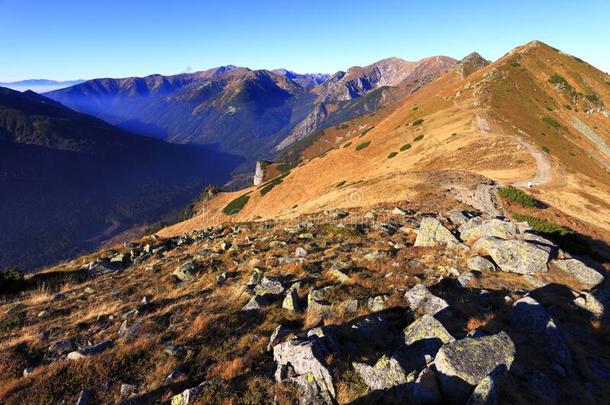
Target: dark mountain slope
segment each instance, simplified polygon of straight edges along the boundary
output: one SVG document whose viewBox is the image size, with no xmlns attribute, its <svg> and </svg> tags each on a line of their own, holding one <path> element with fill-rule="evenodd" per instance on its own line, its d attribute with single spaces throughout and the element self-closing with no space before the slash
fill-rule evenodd
<svg viewBox="0 0 610 405">
<path fill-rule="evenodd" d="M 98 246 L 101 242 L 134 225 L 155 222 L 171 212 L 184 206 L 209 183 L 223 183 L 229 179 L 229 174 L 241 161 L 238 157 L 209 151 L 197 146 L 172 145 L 161 141 L 134 135 L 112 126 L 101 120 L 70 110 L 55 102 L 35 93 L 20 93 L 0 87 L 0 206 L 0 266 L 19 265 L 28 270 Z"/>
</svg>

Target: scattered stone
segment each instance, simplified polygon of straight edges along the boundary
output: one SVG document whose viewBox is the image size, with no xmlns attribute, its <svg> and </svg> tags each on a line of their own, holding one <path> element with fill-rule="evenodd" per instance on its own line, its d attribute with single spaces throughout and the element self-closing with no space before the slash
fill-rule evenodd
<svg viewBox="0 0 610 405">
<path fill-rule="evenodd" d="M 312 388 L 307 387 L 315 384 L 320 392 L 328 392 L 333 399 L 335 396 L 335 391 L 331 374 L 327 368 L 323 365 L 323 359 L 330 353 L 320 338 L 313 336 L 306 338 L 295 338 L 274 346 L 273 351 L 274 359 L 277 364 L 277 369 L 275 375 L 276 381 L 281 382 L 287 379 L 289 370 L 293 372 L 298 376 L 306 376 L 306 379 L 300 379 L 296 381 L 305 390 Z"/>
<path fill-rule="evenodd" d="M 137 386 L 133 384 L 122 383 L 120 389 L 120 396 L 124 398 L 130 397 L 131 396 L 137 392 Z"/>
<path fill-rule="evenodd" d="M 331 290 L 332 292 L 332 287 L 327 287 L 322 288 L 318 289 L 313 289 L 308 293 L 307 302 L 307 311 L 326 311 L 331 309 L 331 305 L 328 301 Z"/>
<path fill-rule="evenodd" d="M 295 257 L 299 258 L 303 258 L 307 256 L 307 250 L 301 247 L 297 247 L 295 251 Z"/>
<path fill-rule="evenodd" d="M 353 368 L 359 375 L 367 386 L 374 390 L 384 390 L 407 383 L 407 375 L 396 359 L 384 355 L 373 366 L 363 363 L 352 363 Z"/>
<path fill-rule="evenodd" d="M 384 257 L 384 254 L 381 252 L 377 250 L 373 250 L 373 251 L 367 253 L 362 257 L 366 260 L 369 261 L 373 261 L 378 260 Z"/>
<path fill-rule="evenodd" d="M 110 348 L 114 345 L 114 341 L 104 341 L 94 346 L 84 349 L 76 351 L 70 352 L 67 357 L 70 360 L 78 360 L 85 357 L 90 356 L 96 355 Z"/>
<path fill-rule="evenodd" d="M 467 266 L 469 270 L 477 271 L 482 272 L 489 272 L 496 271 L 495 265 L 490 261 L 481 256 L 474 256 L 467 260 Z"/>
<path fill-rule="evenodd" d="M 171 401 L 171 405 L 187 405 L 191 404 L 197 400 L 203 391 L 202 387 L 204 386 L 205 382 L 198 386 L 184 390 L 183 392 L 172 397 Z"/>
<path fill-rule="evenodd" d="M 459 284 L 462 288 L 466 288 L 470 287 L 474 284 L 478 277 L 478 276 L 475 272 L 469 271 L 461 274 L 457 279 L 457 280 Z"/>
<path fill-rule="evenodd" d="M 313 234 L 308 232 L 306 233 L 302 233 L 298 235 L 299 240 L 300 239 L 304 239 L 306 240 L 310 239 L 313 239 Z"/>
<path fill-rule="evenodd" d="M 449 304 L 444 300 L 432 294 L 427 287 L 422 284 L 418 284 L 405 293 L 405 298 L 412 311 L 421 310 L 426 314 L 433 316 L 438 313 L 450 307 Z"/>
<path fill-rule="evenodd" d="M 367 303 L 368 307 L 371 312 L 377 312 L 381 311 L 385 309 L 385 303 L 388 299 L 389 297 L 385 295 L 382 295 L 374 297 L 368 299 Z"/>
<path fill-rule="evenodd" d="M 32 367 L 26 367 L 23 371 L 23 377 L 26 377 L 30 375 L 34 370 L 34 368 Z"/>
<path fill-rule="evenodd" d="M 300 300 L 297 289 L 293 286 L 288 290 L 286 295 L 282 303 L 282 308 L 291 311 L 302 311 Z"/>
<path fill-rule="evenodd" d="M 527 296 L 513 303 L 509 316 L 511 324 L 513 328 L 529 338 L 532 342 L 545 352 L 550 359 L 558 362 L 565 367 L 571 368 L 572 363 L 572 359 L 570 351 L 553 319 L 543 306 L 531 297 Z"/>
<path fill-rule="evenodd" d="M 186 375 L 183 371 L 179 370 L 175 370 L 166 377 L 165 381 L 169 383 L 173 382 L 177 380 Z"/>
<path fill-rule="evenodd" d="M 445 398 L 451 398 L 454 403 L 464 403 L 469 397 L 474 387 L 480 384 L 483 379 L 497 367 L 503 365 L 509 368 L 515 357 L 515 345 L 505 331 L 497 334 L 474 339 L 467 338 L 444 345 L 439 351 L 434 360 L 440 385 Z"/>
<path fill-rule="evenodd" d="M 248 287 L 253 287 L 259 284 L 263 278 L 264 276 L 264 272 L 261 268 L 255 267 L 249 280 L 246 285 Z"/>
<path fill-rule="evenodd" d="M 447 215 L 450 221 L 454 224 L 459 226 L 465 223 L 469 220 L 469 217 L 462 211 L 455 209 L 448 212 Z"/>
<path fill-rule="evenodd" d="M 565 259 L 563 260 L 554 260 L 550 262 L 551 265 L 569 274 L 574 277 L 588 289 L 592 289 L 602 283 L 604 279 L 604 276 L 592 268 L 589 267 L 579 260 L 575 259 Z"/>
<path fill-rule="evenodd" d="M 48 349 L 49 352 L 54 353 L 60 355 L 65 354 L 74 350 L 75 346 L 74 340 L 72 339 L 66 339 L 59 341 L 52 344 Z"/>
<path fill-rule="evenodd" d="M 442 403 L 443 399 L 436 376 L 436 373 L 430 368 L 424 368 L 419 375 L 413 384 L 413 395 L 419 404 L 424 405 L 437 405 Z"/>
<path fill-rule="evenodd" d="M 574 299 L 574 303 L 578 306 L 590 312 L 597 317 L 608 316 L 605 309 L 610 303 L 610 289 L 605 288 L 603 289 L 598 289 L 594 291 L 590 292 L 584 292 L 578 296 Z"/>
<path fill-rule="evenodd" d="M 481 237 L 472 247 L 472 249 L 489 255 L 500 268 L 502 271 L 523 274 L 544 273 L 548 271 L 547 264 L 551 252 L 550 248 L 520 240 L 506 240 L 493 237 Z"/>
<path fill-rule="evenodd" d="M 247 311 L 258 310 L 267 303 L 265 298 L 263 296 L 257 295 L 253 297 L 252 297 L 244 307 L 242 307 L 241 311 Z"/>
<path fill-rule="evenodd" d="M 414 246 L 434 246 L 440 244 L 445 244 L 450 247 L 456 247 L 462 245 L 457 239 L 448 229 L 443 226 L 439 220 L 433 217 L 426 217 L 422 219 Z"/>
<path fill-rule="evenodd" d="M 412 345 L 419 341 L 424 340 L 431 341 L 438 340 L 438 347 L 442 346 L 442 344 L 446 344 L 455 341 L 453 337 L 437 319 L 430 315 L 424 314 L 419 318 L 404 329 L 403 333 L 405 345 Z"/>
<path fill-rule="evenodd" d="M 289 333 L 289 328 L 286 327 L 282 325 L 278 325 L 274 330 L 270 338 L 269 342 L 267 346 L 267 351 L 272 351 L 273 347 L 284 337 Z"/>
<path fill-rule="evenodd" d="M 263 277 L 258 285 L 254 289 L 254 293 L 259 296 L 276 296 L 282 294 L 285 290 L 281 282 L 277 279 L 267 277 Z"/>
<path fill-rule="evenodd" d="M 404 210 L 399 207 L 396 207 L 390 212 L 394 215 L 406 216 L 408 213 L 408 212 Z"/>
<path fill-rule="evenodd" d="M 171 273 L 179 280 L 183 282 L 189 282 L 195 280 L 194 274 L 193 274 L 196 268 L 195 264 L 191 260 L 181 265 Z"/>
<path fill-rule="evenodd" d="M 331 268 L 328 272 L 328 274 L 336 279 L 341 283 L 346 284 L 352 283 L 352 279 L 347 275 L 340 270 L 331 267 Z"/>
<path fill-rule="evenodd" d="M 468 241 L 484 237 L 494 237 L 502 239 L 511 239 L 516 237 L 519 233 L 518 227 L 514 223 L 495 218 L 483 220 L 479 217 L 475 217 L 459 227 L 460 236 L 463 241 Z"/>
</svg>

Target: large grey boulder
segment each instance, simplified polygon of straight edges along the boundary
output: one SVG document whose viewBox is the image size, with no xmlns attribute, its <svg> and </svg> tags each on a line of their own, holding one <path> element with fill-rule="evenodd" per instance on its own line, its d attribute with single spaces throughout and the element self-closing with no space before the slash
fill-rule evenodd
<svg viewBox="0 0 610 405">
<path fill-rule="evenodd" d="M 254 293 L 259 296 L 276 296 L 282 294 L 285 290 L 282 284 L 278 279 L 267 277 L 263 277 L 258 285 L 256 285 L 254 289 Z"/>
<path fill-rule="evenodd" d="M 499 366 L 483 379 L 475 388 L 467 402 L 466 405 L 498 405 L 499 388 L 501 381 L 505 376 L 506 372 L 506 368 L 503 366 Z"/>
<path fill-rule="evenodd" d="M 552 266 L 562 271 L 567 273 L 575 278 L 588 289 L 592 289 L 600 284 L 604 281 L 604 276 L 594 269 L 589 267 L 579 260 L 571 258 L 573 259 L 554 260 L 550 262 Z"/>
<path fill-rule="evenodd" d="M 332 286 L 315 289 L 311 289 L 308 294 L 307 299 L 307 311 L 318 311 L 322 312 L 327 311 L 331 309 L 331 305 L 329 301 L 330 294 L 332 290 Z"/>
<path fill-rule="evenodd" d="M 427 314 L 425 314 L 419 318 L 404 329 L 403 333 L 405 345 L 411 345 L 419 341 L 426 340 L 437 341 L 440 345 L 456 341 L 453 337 L 438 320 Z"/>
<path fill-rule="evenodd" d="M 495 237 L 503 239 L 511 239 L 516 237 L 519 232 L 518 227 L 513 223 L 495 218 L 484 220 L 478 217 L 470 220 L 459 227 L 460 236 L 463 241 L 467 241 L 477 239 L 483 237 Z"/>
<path fill-rule="evenodd" d="M 466 264 L 469 270 L 477 271 L 482 272 L 491 272 L 496 270 L 495 266 L 492 262 L 485 258 L 481 256 L 473 256 L 467 260 Z"/>
<path fill-rule="evenodd" d="M 441 223 L 439 220 L 433 217 L 426 217 L 421 220 L 420 227 L 418 231 L 416 240 L 413 246 L 420 247 L 424 247 L 435 246 L 440 244 L 444 244 L 450 247 L 455 247 L 462 246 L 455 236 L 446 228 Z"/>
<path fill-rule="evenodd" d="M 427 287 L 422 284 L 418 284 L 404 294 L 405 299 L 412 311 L 420 310 L 424 313 L 432 316 L 448 308 L 449 304 L 444 300 L 432 294 Z"/>
<path fill-rule="evenodd" d="M 551 251 L 549 247 L 520 240 L 506 240 L 494 237 L 481 237 L 472 247 L 472 249 L 490 256 L 502 271 L 523 274 L 543 273 L 548 271 L 547 264 Z"/>
<path fill-rule="evenodd" d="M 276 381 L 281 382 L 288 379 L 289 370 L 293 377 L 298 379 L 294 381 L 299 383 L 303 391 L 314 391 L 327 392 L 333 399 L 335 396 L 335 391 L 331 374 L 322 361 L 330 353 L 321 339 L 316 336 L 310 336 L 306 338 L 295 338 L 274 346 L 273 351 L 274 360 L 277 364 L 277 369 L 275 373 Z M 297 378 L 300 376 L 306 378 Z M 310 387 L 314 385 L 318 387 Z"/>
<path fill-rule="evenodd" d="M 610 305 L 610 289 L 606 288 L 602 288 L 589 292 L 585 292 L 581 294 L 574 299 L 574 303 L 578 306 L 590 312 L 597 317 L 606 317 L 609 315 L 606 310 Z"/>
<path fill-rule="evenodd" d="M 467 338 L 447 344 L 440 349 L 434 360 L 438 379 L 445 399 L 452 403 L 463 404 L 470 396 L 474 388 L 489 374 L 499 366 L 511 367 L 515 354 L 515 345 L 505 331 L 498 334 L 476 338 Z"/>
<path fill-rule="evenodd" d="M 436 374 L 431 368 L 424 368 L 419 375 L 413 384 L 412 389 L 413 396 L 420 405 L 435 405 L 443 403 L 443 399 L 437 379 Z"/>
<path fill-rule="evenodd" d="M 572 364 L 572 359 L 570 351 L 553 319 L 543 306 L 530 296 L 521 299 L 515 302 L 512 307 L 509 314 L 510 322 L 514 330 L 528 337 L 533 344 L 537 346 L 548 356 L 550 360 L 557 362 L 566 368 L 570 368 Z"/>
<path fill-rule="evenodd" d="M 261 309 L 261 307 L 268 303 L 265 297 L 258 295 L 257 295 L 253 297 L 242 308 L 241 311 L 255 311 Z"/>
<path fill-rule="evenodd" d="M 383 390 L 388 389 L 408 383 L 407 382 L 407 374 L 400 364 L 395 358 L 384 355 L 373 366 L 363 363 L 354 362 L 352 365 L 354 369 L 359 375 L 366 385 L 373 390 Z"/>
<path fill-rule="evenodd" d="M 172 273 L 178 280 L 185 282 L 189 282 L 195 280 L 194 273 L 196 267 L 192 260 L 181 265 L 175 269 Z"/>
</svg>

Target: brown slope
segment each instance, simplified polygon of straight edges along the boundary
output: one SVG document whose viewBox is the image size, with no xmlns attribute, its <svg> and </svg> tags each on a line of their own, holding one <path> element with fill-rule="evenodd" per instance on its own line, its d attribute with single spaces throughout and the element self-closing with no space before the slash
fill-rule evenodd
<svg viewBox="0 0 610 405">
<path fill-rule="evenodd" d="M 515 50 L 505 57 L 465 77 L 459 66 L 407 99 L 386 115 L 368 118 L 359 124 L 374 128 L 361 138 L 357 137 L 333 149 L 324 155 L 307 161 L 296 168 L 269 192 L 263 195 L 254 187 L 234 193 L 222 194 L 207 205 L 205 215 L 163 231 L 166 236 L 215 222 L 256 218 L 294 217 L 304 213 L 339 207 L 367 206 L 382 202 L 422 199 L 431 187 L 440 185 L 430 173 L 446 172 L 456 174 L 455 184 L 443 185 L 452 188 L 471 175 L 480 175 L 507 184 L 521 185 L 536 179 L 543 180 L 531 192 L 566 216 L 596 238 L 610 240 L 610 190 L 604 179 L 601 166 L 593 166 L 593 158 L 580 163 L 552 150 L 576 148 L 574 142 L 558 136 L 549 154 L 542 151 L 541 140 L 549 140 L 545 135 L 528 135 L 539 127 L 541 109 L 531 110 L 521 104 L 541 97 L 542 91 L 558 92 L 547 80 L 550 73 L 542 74 L 540 66 L 540 52 L 553 52 L 564 64 L 570 67 L 605 100 L 608 94 L 601 85 L 608 76 L 570 56 L 561 54 L 549 47 L 536 43 Z M 605 118 L 600 112 L 584 112 L 583 104 L 576 110 L 576 104 L 571 111 L 593 128 L 601 129 Z M 250 193 L 248 202 L 240 213 L 229 217 L 220 212 L 228 202 L 244 193 Z M 524 77 L 536 86 L 522 94 L 514 91 L 501 91 L 503 83 L 512 82 L 514 88 L 519 88 Z M 566 133 L 572 134 L 567 114 L 562 111 L 555 113 Z M 511 55 L 521 55 L 520 67 L 513 66 Z M 514 78 L 507 80 L 504 72 L 514 69 Z M 358 144 L 372 142 L 364 149 L 356 150 Z M 550 167 L 549 176 L 542 173 L 546 164 Z M 411 149 L 400 151 L 404 144 L 411 144 Z M 422 125 L 412 125 L 418 119 L 424 119 Z M 421 141 L 414 141 L 420 135 L 425 135 Z M 585 142 L 584 136 L 573 138 Z M 588 103 L 579 98 L 575 103 Z M 563 97 L 560 91 L 555 97 Z M 388 159 L 391 153 L 398 154 Z"/>
</svg>

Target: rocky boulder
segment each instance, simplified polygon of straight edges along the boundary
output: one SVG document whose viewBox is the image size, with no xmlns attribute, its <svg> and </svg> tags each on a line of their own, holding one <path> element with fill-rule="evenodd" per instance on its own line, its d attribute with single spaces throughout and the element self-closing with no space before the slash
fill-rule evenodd
<svg viewBox="0 0 610 405">
<path fill-rule="evenodd" d="M 455 247 L 462 246 L 455 236 L 446 228 L 441 223 L 439 220 L 433 217 L 426 217 L 422 219 L 414 246 L 418 247 L 435 246 L 443 243 L 449 247 Z"/>
<path fill-rule="evenodd" d="M 306 338 L 295 338 L 274 346 L 273 351 L 274 360 L 277 364 L 277 368 L 275 374 L 276 381 L 281 382 L 285 381 L 290 378 L 299 385 L 303 391 L 314 391 L 327 392 L 333 399 L 335 396 L 335 391 L 331 374 L 322 361 L 330 353 L 324 344 L 321 339 L 316 336 L 311 336 Z"/>
<path fill-rule="evenodd" d="M 521 240 L 506 240 L 494 237 L 482 237 L 471 247 L 474 250 L 490 256 L 502 271 L 523 274 L 543 273 L 548 271 L 547 264 L 551 252 L 549 248 L 545 246 L 528 242 Z"/>
<path fill-rule="evenodd" d="M 490 272 L 496 270 L 495 265 L 490 261 L 481 256 L 473 256 L 467 260 L 466 264 L 469 270 L 477 271 L 482 272 Z"/>
<path fill-rule="evenodd" d="M 425 340 L 436 341 L 439 345 L 439 349 L 442 344 L 450 343 L 456 340 L 453 337 L 438 320 L 426 313 L 404 329 L 403 334 L 405 345 L 411 345 L 419 341 Z"/>
<path fill-rule="evenodd" d="M 528 296 L 516 301 L 511 308 L 509 316 L 511 325 L 518 332 L 529 338 L 532 343 L 537 346 L 548 356 L 550 360 L 557 362 L 563 366 L 569 368 L 572 364 L 572 359 L 570 351 L 553 319 L 543 306 L 534 299 Z"/>
<path fill-rule="evenodd" d="M 352 365 L 354 369 L 359 375 L 367 386 L 373 390 L 383 390 L 388 389 L 408 383 L 407 382 L 407 374 L 396 359 L 384 355 L 373 366 L 363 363 L 358 363 L 354 362 Z"/>
<path fill-rule="evenodd" d="M 459 227 L 460 236 L 463 241 L 467 241 L 477 239 L 483 237 L 494 237 L 504 239 L 511 239 L 516 237 L 519 232 L 517 225 L 511 222 L 502 220 L 496 218 L 484 220 L 478 217 L 477 217 L 470 220 Z"/>
<path fill-rule="evenodd" d="M 515 347 L 513 342 L 504 331 L 497 334 L 478 338 L 467 338 L 447 344 L 440 349 L 434 360 L 438 378 L 444 397 L 452 403 L 463 404 L 470 396 L 474 388 L 481 383 L 483 379 L 495 369 L 500 366 L 510 367 L 514 359 L 515 353 Z"/>
<path fill-rule="evenodd" d="M 422 284 L 418 284 L 404 294 L 405 299 L 412 311 L 420 310 L 427 314 L 432 316 L 450 307 L 449 304 L 444 300 L 432 294 L 429 289 Z"/>
<path fill-rule="evenodd" d="M 175 269 L 172 273 L 177 279 L 183 282 L 189 282 L 195 279 L 194 273 L 196 269 L 195 265 L 191 260 L 181 265 Z"/>
<path fill-rule="evenodd" d="M 604 280 L 604 276 L 592 268 L 585 265 L 582 261 L 575 259 L 565 259 L 561 260 L 554 260 L 550 262 L 550 265 L 576 278 L 580 283 L 584 285 L 586 289 L 591 289 L 601 284 Z"/>
</svg>

